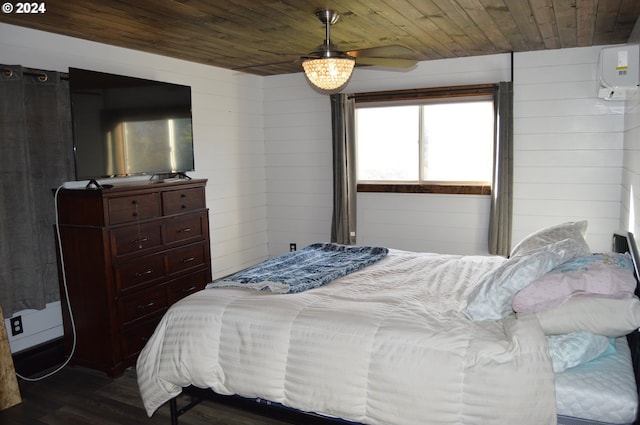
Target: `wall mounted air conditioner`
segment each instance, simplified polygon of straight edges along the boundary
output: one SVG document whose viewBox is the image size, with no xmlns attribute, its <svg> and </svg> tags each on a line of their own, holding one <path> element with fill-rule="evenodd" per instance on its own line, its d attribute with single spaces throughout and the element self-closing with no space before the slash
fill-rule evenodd
<svg viewBox="0 0 640 425">
<path fill-rule="evenodd" d="M 597 92 L 598 97 L 607 100 L 625 100 L 637 92 L 640 81 L 640 45 L 636 44 L 627 44 L 627 45 L 603 48 L 600 53 L 597 76 L 598 85 Z"/>
</svg>

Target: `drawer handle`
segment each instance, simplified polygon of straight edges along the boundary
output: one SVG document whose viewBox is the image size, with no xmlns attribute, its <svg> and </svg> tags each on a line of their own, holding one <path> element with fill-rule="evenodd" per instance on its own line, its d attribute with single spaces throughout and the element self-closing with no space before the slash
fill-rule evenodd
<svg viewBox="0 0 640 425">
<path fill-rule="evenodd" d="M 154 270 L 150 269 L 143 272 L 137 272 L 135 273 L 136 277 L 141 277 L 152 274 Z"/>
<path fill-rule="evenodd" d="M 153 300 L 148 303 L 143 305 L 138 305 L 138 311 L 141 311 L 146 309 L 149 308 L 153 307 L 156 303 L 156 302 L 157 301 Z"/>
<path fill-rule="evenodd" d="M 181 207 L 182 209 L 186 209 L 189 207 L 185 204 L 182 204 Z"/>
<path fill-rule="evenodd" d="M 195 259 L 195 257 L 187 257 L 189 258 L 184 258 L 182 261 L 182 263 L 186 263 L 193 262 Z"/>
<path fill-rule="evenodd" d="M 134 240 L 133 240 L 129 243 L 134 244 L 140 244 L 149 240 L 147 237 L 142 237 L 142 238 Z"/>
<path fill-rule="evenodd" d="M 181 196 L 181 198 L 185 198 L 188 196 L 184 193 L 182 193 Z"/>
<path fill-rule="evenodd" d="M 181 291 L 184 293 L 192 292 L 193 291 L 197 289 L 197 286 L 193 285 L 195 286 L 192 286 L 188 288 L 185 288 Z"/>
<path fill-rule="evenodd" d="M 180 229 L 179 228 L 178 233 L 185 233 L 193 231 L 191 227 L 185 227 L 187 228 Z"/>
<path fill-rule="evenodd" d="M 135 205 L 137 205 L 139 203 L 138 200 L 134 199 L 133 201 L 132 199 L 132 204 Z"/>
</svg>

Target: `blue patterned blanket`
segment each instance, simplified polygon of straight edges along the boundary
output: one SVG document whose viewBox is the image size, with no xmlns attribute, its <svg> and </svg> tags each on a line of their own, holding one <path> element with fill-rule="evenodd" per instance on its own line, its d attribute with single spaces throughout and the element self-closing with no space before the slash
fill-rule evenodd
<svg viewBox="0 0 640 425">
<path fill-rule="evenodd" d="M 209 284 L 206 288 L 225 287 L 234 287 L 249 288 L 277 293 L 296 293 L 319 287 L 347 274 L 357 271 L 385 257 L 388 252 L 388 248 L 365 246 L 351 246 L 329 243 L 316 243 L 299 250 L 282 255 L 224 278 L 219 279 Z"/>
</svg>

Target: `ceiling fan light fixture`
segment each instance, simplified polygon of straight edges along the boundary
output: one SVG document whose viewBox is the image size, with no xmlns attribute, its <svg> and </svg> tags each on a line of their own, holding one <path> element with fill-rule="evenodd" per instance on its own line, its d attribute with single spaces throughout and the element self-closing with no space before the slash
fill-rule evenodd
<svg viewBox="0 0 640 425">
<path fill-rule="evenodd" d="M 348 81 L 355 65 L 355 59 L 347 57 L 331 57 L 327 58 L 307 59 L 302 64 L 307 79 L 315 86 L 322 90 L 329 91 L 337 90 L 343 87 Z"/>
</svg>

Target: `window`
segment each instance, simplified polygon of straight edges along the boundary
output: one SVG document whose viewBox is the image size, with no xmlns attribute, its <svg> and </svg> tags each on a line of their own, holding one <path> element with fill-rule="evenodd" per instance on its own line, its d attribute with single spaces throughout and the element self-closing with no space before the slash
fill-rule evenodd
<svg viewBox="0 0 640 425">
<path fill-rule="evenodd" d="M 356 95 L 356 130 L 358 191 L 430 192 L 447 193 L 489 193 L 493 170 L 494 116 L 493 86 L 474 87 L 469 94 L 469 88 L 439 91 L 429 90 L 417 96 L 411 92 L 413 98 L 407 99 L 405 91 L 382 95 Z"/>
</svg>

